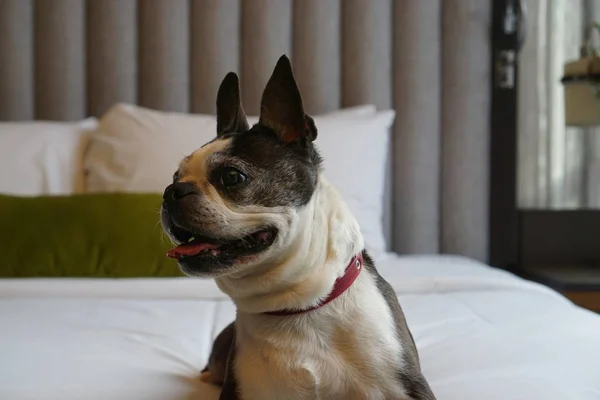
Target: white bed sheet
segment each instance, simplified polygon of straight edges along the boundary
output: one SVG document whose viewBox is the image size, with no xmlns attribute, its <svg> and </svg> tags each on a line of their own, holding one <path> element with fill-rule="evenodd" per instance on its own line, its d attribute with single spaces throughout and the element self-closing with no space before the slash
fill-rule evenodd
<svg viewBox="0 0 600 400">
<path fill-rule="evenodd" d="M 198 382 L 197 376 L 207 359 L 213 337 L 234 318 L 234 308 L 212 282 L 184 278 L 123 280 L 61 279 L 0 280 L 0 399 L 53 399 L 176 400 L 217 399 L 218 389 Z M 423 370 L 439 400 L 535 400 L 600 400 L 600 316 L 577 307 L 551 290 L 464 258 L 449 256 L 402 257 L 387 255 L 377 260 L 380 271 L 396 289 L 418 346 Z"/>
</svg>

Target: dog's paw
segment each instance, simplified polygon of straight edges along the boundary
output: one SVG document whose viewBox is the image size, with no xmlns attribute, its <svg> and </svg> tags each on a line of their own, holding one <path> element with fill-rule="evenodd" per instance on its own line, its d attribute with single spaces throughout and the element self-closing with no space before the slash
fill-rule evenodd
<svg viewBox="0 0 600 400">
<path fill-rule="evenodd" d="M 200 377 L 200 381 L 210 384 L 220 386 L 222 385 L 222 382 L 209 370 L 205 370 L 201 372 Z"/>
<path fill-rule="evenodd" d="M 207 370 L 203 371 L 202 371 L 200 375 L 200 379 L 202 382 L 209 383 L 213 383 L 213 375 L 211 371 Z"/>
</svg>

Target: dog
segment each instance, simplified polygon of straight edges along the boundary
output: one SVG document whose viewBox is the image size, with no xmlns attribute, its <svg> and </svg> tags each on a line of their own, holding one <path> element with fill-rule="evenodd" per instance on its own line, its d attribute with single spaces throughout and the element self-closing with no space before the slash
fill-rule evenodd
<svg viewBox="0 0 600 400">
<path fill-rule="evenodd" d="M 284 55 L 278 61 L 262 95 L 259 122 L 250 128 L 241 102 L 239 80 L 235 73 L 228 73 L 218 88 L 216 137 L 182 160 L 163 196 L 161 220 L 164 229 L 177 246 L 167 254 L 177 260 L 182 271 L 189 276 L 215 279 L 218 287 L 232 299 L 237 309 L 236 319 L 218 335 L 201 379 L 222 385 L 220 400 L 360 400 L 436 399 L 422 373 L 417 349 L 394 290 L 379 274 L 364 245 L 359 225 L 338 192 L 322 175 L 322 160 L 314 143 L 318 133 L 314 121 L 305 111 L 289 59 Z"/>
</svg>

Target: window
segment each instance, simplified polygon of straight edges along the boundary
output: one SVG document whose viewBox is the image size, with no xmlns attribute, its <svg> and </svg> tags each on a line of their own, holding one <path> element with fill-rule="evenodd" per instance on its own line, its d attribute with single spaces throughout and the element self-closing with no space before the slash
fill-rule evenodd
<svg viewBox="0 0 600 400">
<path fill-rule="evenodd" d="M 595 0 L 494 0 L 493 14 L 492 57 L 493 62 L 490 215 L 490 256 L 492 264 L 521 274 L 534 276 L 540 280 L 553 280 L 555 285 L 585 286 L 593 282 L 600 284 L 600 127 L 574 128 L 565 125 L 564 87 L 561 81 L 565 63 L 578 58 L 585 41 L 586 29 L 593 20 L 600 20 L 600 3 Z M 600 49 L 600 33 L 592 42 Z"/>
</svg>

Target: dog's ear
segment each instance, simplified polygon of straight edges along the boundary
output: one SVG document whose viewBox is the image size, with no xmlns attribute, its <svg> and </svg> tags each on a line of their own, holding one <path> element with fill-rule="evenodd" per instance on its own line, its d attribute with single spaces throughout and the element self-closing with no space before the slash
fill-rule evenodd
<svg viewBox="0 0 600 400">
<path fill-rule="evenodd" d="M 229 72 L 222 81 L 218 90 L 216 106 L 217 112 L 217 137 L 221 136 L 228 133 L 239 132 L 244 132 L 250 129 L 241 101 L 239 79 L 237 75 L 233 72 Z"/>
<path fill-rule="evenodd" d="M 317 136 L 317 131 L 313 119 L 304 112 L 301 96 L 292 71 L 290 60 L 284 54 L 278 61 L 262 95 L 260 111 L 260 118 L 259 122 L 277 133 L 283 142 L 289 143 L 298 142 L 303 142 L 307 139 L 311 141 L 315 140 Z"/>
</svg>

